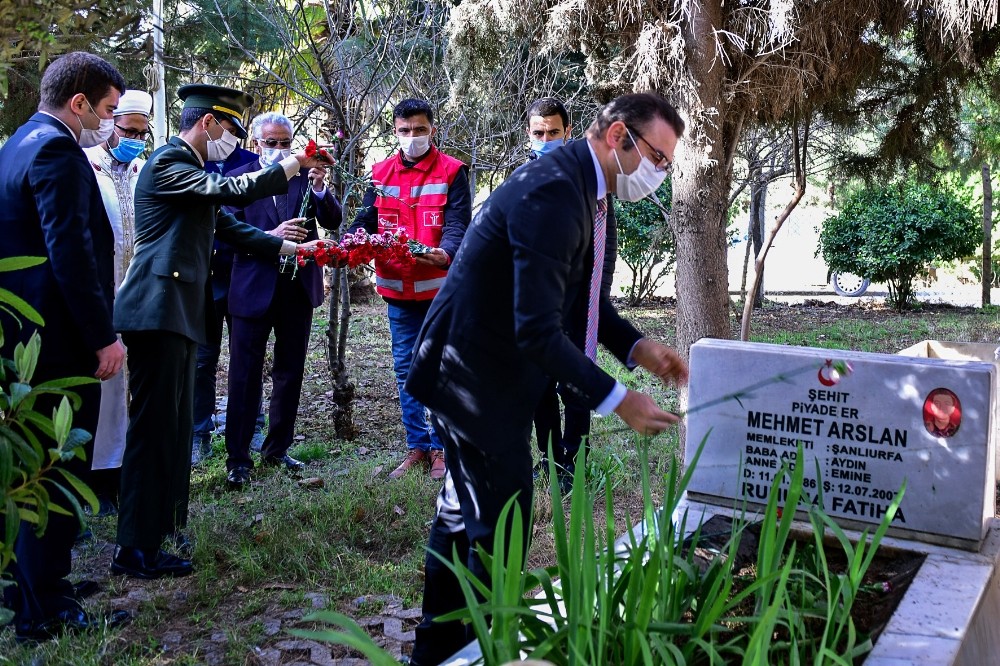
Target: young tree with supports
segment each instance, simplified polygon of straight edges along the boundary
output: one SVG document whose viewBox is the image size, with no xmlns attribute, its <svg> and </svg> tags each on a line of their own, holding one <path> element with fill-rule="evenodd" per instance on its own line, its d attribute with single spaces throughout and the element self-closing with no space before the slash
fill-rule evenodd
<svg viewBox="0 0 1000 666">
<path fill-rule="evenodd" d="M 431 4 L 415 6 L 401 0 L 323 2 L 266 0 L 222 5 L 215 0 L 217 23 L 229 44 L 241 51 L 259 85 L 286 96 L 275 105 L 291 104 L 299 108 L 294 117 L 323 143 L 332 140 L 338 165 L 333 171 L 332 188 L 345 207 L 343 232 L 353 218 L 369 181 L 364 177 L 369 150 L 389 147 L 383 112 L 400 96 L 410 92 L 405 82 L 419 70 L 436 67 L 441 55 L 434 38 L 443 27 L 442 6 Z M 327 356 L 333 387 L 335 433 L 341 439 L 353 439 L 356 433 L 353 415 L 354 388 L 346 363 L 350 297 L 349 268 L 337 268 L 333 273 L 327 337 Z M 277 41 L 270 50 L 258 51 L 253 43 L 244 43 L 235 27 L 248 20 L 247 10 L 260 29 Z M 307 122 L 315 112 L 325 116 L 321 123 Z"/>
</svg>

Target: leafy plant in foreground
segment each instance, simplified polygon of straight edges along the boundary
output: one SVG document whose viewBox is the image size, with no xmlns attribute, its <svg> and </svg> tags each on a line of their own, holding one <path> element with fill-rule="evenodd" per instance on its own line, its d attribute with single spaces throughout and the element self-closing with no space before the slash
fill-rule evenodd
<svg viewBox="0 0 1000 666">
<path fill-rule="evenodd" d="M 850 613 L 865 574 L 900 502 L 899 493 L 872 537 L 865 532 L 856 546 L 821 509 L 822 501 L 802 509 L 804 456 L 800 446 L 793 465 L 787 462 L 779 469 L 760 522 L 755 574 L 750 580 L 736 575 L 733 568 L 740 542 L 751 524 L 743 514 L 733 521 L 726 546 L 707 563 L 697 558 L 695 546 L 702 541 L 701 524 L 688 536 L 688 513 L 678 509 L 704 444 L 703 440 L 683 475 L 676 460 L 667 474 L 662 508 L 657 508 L 652 498 L 646 442 L 640 445 L 644 506 L 644 522 L 615 543 L 611 492 L 605 487 L 603 508 L 594 509 L 595 498 L 586 482 L 586 464 L 577 464 L 569 516 L 565 515 L 554 468 L 550 472 L 556 564 L 521 573 L 526 545 L 521 540 L 521 516 L 513 500 L 506 505 L 499 524 L 510 526 L 511 540 L 504 551 L 503 528 L 498 529 L 493 556 L 479 551 L 493 584 L 487 587 L 457 558 L 447 563 L 460 579 L 468 607 L 441 620 L 465 619 L 474 626 L 485 665 L 497 666 L 525 655 L 561 666 L 636 664 L 665 665 L 737 663 L 750 664 L 846 664 L 871 649 L 871 640 L 857 634 Z M 369 657 L 380 649 L 346 618 L 315 614 L 311 619 L 335 619 L 342 630 L 294 633 L 356 646 Z M 806 511 L 814 529 L 813 557 L 797 557 L 798 545 L 792 531 L 796 507 Z M 822 537 L 830 529 L 843 549 L 848 563 L 846 573 L 832 574 L 826 562 Z M 783 489 L 785 510 L 778 503 Z"/>
<path fill-rule="evenodd" d="M 83 513 L 77 498 L 78 494 L 96 511 L 99 506 L 93 493 L 79 478 L 56 463 L 85 456 L 82 447 L 92 437 L 85 430 L 72 427 L 72 410 L 79 407 L 81 398 L 67 389 L 76 386 L 96 382 L 94 378 L 76 377 L 47 381 L 32 387 L 31 382 L 36 369 L 41 347 L 41 340 L 36 330 L 26 343 L 17 343 L 12 359 L 0 358 L 0 486 L 4 494 L 0 509 L 4 529 L 0 536 L 0 575 L 8 567 L 14 556 L 14 542 L 22 520 L 35 525 L 37 534 L 42 534 L 46 528 L 50 512 L 76 516 L 82 520 Z M 19 315 L 40 326 L 44 323 L 39 313 L 20 297 L 0 288 L 0 309 L 11 315 Z M 44 263 L 44 258 L 16 257 L 0 259 L 0 272 L 24 269 Z M 60 396 L 60 402 L 49 417 L 36 409 L 36 401 L 43 396 Z M 51 501 L 50 491 L 55 491 L 66 498 L 69 510 Z M 12 611 L 0 607 L 0 626 L 11 619 Z M 9 580 L 0 579 L 0 589 L 11 584 Z M 4 333 L 0 327 L 0 347 L 3 347 Z"/>
</svg>

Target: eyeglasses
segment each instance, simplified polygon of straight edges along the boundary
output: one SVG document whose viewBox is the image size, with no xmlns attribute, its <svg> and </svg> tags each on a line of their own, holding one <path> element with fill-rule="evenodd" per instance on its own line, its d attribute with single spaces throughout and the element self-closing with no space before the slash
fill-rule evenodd
<svg viewBox="0 0 1000 666">
<path fill-rule="evenodd" d="M 282 148 L 290 148 L 292 143 L 292 139 L 284 139 L 280 140 L 274 139 L 257 139 L 258 143 L 262 144 L 269 148 L 274 148 L 279 146 Z"/>
<path fill-rule="evenodd" d="M 649 141 L 645 139 L 639 131 L 633 128 L 628 128 L 631 132 L 645 143 L 652 151 L 657 159 L 655 166 L 656 170 L 660 172 L 670 172 L 672 167 L 672 162 L 663 152 L 655 148 Z"/>
<path fill-rule="evenodd" d="M 119 130 L 120 135 L 126 138 L 147 141 L 151 135 L 151 131 L 142 131 L 123 127 L 119 125 L 115 124 L 115 128 Z"/>
</svg>

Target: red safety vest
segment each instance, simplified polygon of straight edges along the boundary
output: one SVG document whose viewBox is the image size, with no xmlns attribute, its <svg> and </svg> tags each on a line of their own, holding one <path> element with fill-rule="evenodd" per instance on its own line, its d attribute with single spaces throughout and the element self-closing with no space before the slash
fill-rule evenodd
<svg viewBox="0 0 1000 666">
<path fill-rule="evenodd" d="M 464 165 L 461 161 L 443 154 L 432 144 L 429 154 L 411 167 L 405 167 L 398 149 L 393 156 L 374 165 L 372 169 L 373 181 L 378 188 L 375 204 L 377 211 L 379 232 L 405 230 L 407 236 L 431 247 L 439 247 L 444 224 L 444 209 L 447 204 L 449 189 L 459 171 Z M 394 261 L 376 261 L 376 289 L 380 295 L 393 299 L 418 301 L 432 299 L 440 289 L 447 272 L 435 267 L 417 264 L 407 265 Z"/>
</svg>

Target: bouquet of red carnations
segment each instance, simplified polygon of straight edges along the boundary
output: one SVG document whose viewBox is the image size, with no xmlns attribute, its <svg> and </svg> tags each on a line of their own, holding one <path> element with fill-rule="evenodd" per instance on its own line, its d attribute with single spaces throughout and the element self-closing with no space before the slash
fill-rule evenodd
<svg viewBox="0 0 1000 666">
<path fill-rule="evenodd" d="M 344 235 L 339 243 L 333 240 L 321 241 L 311 248 L 298 248 L 293 262 L 289 256 L 287 261 L 283 260 L 280 267 L 283 272 L 290 267 L 294 275 L 298 269 L 311 261 L 322 267 L 328 265 L 355 267 L 367 264 L 373 260 L 398 262 L 408 266 L 414 264 L 414 256 L 428 253 L 433 249 L 409 238 L 403 229 L 396 232 L 384 231 L 378 234 L 368 234 L 363 228 L 358 231 Z M 315 140 L 310 140 L 305 151 L 307 156 L 316 157 L 336 167 L 336 161 L 330 153 L 316 144 Z M 307 188 L 300 209 L 299 217 L 309 218 L 311 195 L 311 188 Z M 343 134 L 338 131 L 335 139 L 343 139 Z"/>
<path fill-rule="evenodd" d="M 339 243 L 332 241 L 321 241 L 311 248 L 298 248 L 295 258 L 295 269 L 313 261 L 320 267 L 331 264 L 341 266 L 345 265 L 351 268 L 366 264 L 374 260 L 400 262 L 404 264 L 412 264 L 414 259 L 407 241 L 407 235 L 403 230 L 395 233 L 387 231 L 377 234 L 369 234 L 362 229 L 353 233 L 345 234 Z"/>
<path fill-rule="evenodd" d="M 373 260 L 382 261 L 394 261 L 409 265 L 415 261 L 408 245 L 406 232 L 402 230 L 396 232 L 384 231 L 379 234 L 369 234 L 361 228 L 352 234 L 345 234 L 339 244 L 341 251 L 346 253 L 347 265 L 352 268 L 366 264 Z"/>
</svg>

